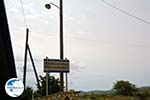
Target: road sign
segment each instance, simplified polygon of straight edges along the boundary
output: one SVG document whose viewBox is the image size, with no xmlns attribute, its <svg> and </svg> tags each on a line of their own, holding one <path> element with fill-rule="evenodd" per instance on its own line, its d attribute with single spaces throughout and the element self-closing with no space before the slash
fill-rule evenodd
<svg viewBox="0 0 150 100">
<path fill-rule="evenodd" d="M 66 60 L 62 59 L 50 59 L 46 58 L 45 60 L 44 58 L 44 72 L 69 72 L 69 60 L 65 59 Z"/>
</svg>

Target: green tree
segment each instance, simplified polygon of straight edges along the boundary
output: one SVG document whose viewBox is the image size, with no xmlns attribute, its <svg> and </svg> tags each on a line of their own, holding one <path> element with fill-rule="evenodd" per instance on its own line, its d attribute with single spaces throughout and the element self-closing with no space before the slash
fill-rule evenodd
<svg viewBox="0 0 150 100">
<path fill-rule="evenodd" d="M 132 96 L 133 95 L 137 92 L 137 90 L 136 86 L 128 81 L 126 81 L 120 80 L 122 81 L 118 81 L 114 84 L 113 89 L 114 93 L 118 95 Z"/>
<path fill-rule="evenodd" d="M 41 93 L 40 95 L 39 90 L 35 90 L 37 91 L 34 91 L 34 98 L 41 97 Z"/>
<path fill-rule="evenodd" d="M 48 74 L 48 94 L 50 94 L 60 92 L 59 81 L 58 77 L 56 80 L 54 76 L 49 76 Z M 43 76 L 40 76 L 40 80 L 39 81 L 41 85 L 38 89 L 38 93 L 42 96 L 45 96 L 46 94 L 46 76 L 42 77 Z"/>
<path fill-rule="evenodd" d="M 150 97 L 150 90 L 145 90 L 147 89 L 143 90 L 138 90 L 137 94 L 138 98 L 139 96 L 141 100 L 149 100 L 148 97 Z"/>
<path fill-rule="evenodd" d="M 24 100 L 31 100 L 32 99 L 32 95 L 33 89 L 30 87 L 26 87 L 22 96 Z"/>
</svg>

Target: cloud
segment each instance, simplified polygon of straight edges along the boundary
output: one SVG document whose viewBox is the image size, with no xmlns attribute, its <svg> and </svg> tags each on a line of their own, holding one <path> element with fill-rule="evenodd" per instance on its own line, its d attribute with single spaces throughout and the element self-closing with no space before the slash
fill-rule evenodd
<svg viewBox="0 0 150 100">
<path fill-rule="evenodd" d="M 90 0 L 83 0 L 80 2 L 77 0 L 72 1 L 66 0 L 64 3 L 64 56 L 68 58 L 71 62 L 70 67 L 69 80 L 73 83 L 72 88 L 85 90 L 99 88 L 103 88 L 108 89 L 116 79 L 127 79 L 139 85 L 148 84 L 149 80 L 145 77 L 149 75 L 149 70 L 144 70 L 149 68 L 149 51 L 150 45 L 149 34 L 149 26 L 127 17 L 111 9 L 104 4 L 100 1 L 94 2 Z M 26 20 L 28 24 L 29 32 L 29 43 L 30 47 L 35 63 L 37 71 L 39 75 L 46 75 L 43 71 L 43 59 L 47 56 L 51 58 L 59 58 L 59 10 L 54 8 L 50 10 L 45 9 L 44 5 L 47 1 L 35 0 L 24 0 L 23 4 Z M 6 4 L 7 11 L 10 30 L 12 41 L 18 76 L 22 78 L 23 73 L 24 57 L 24 53 L 26 33 L 26 28 L 20 4 L 17 0 L 5 0 Z M 129 0 L 117 2 L 113 1 L 114 4 L 122 5 L 124 8 L 130 5 L 128 9 L 135 8 L 139 6 L 136 11 L 141 17 L 143 16 L 147 18 L 145 7 L 143 4 L 136 2 L 138 4 L 134 6 L 132 5 Z M 27 76 L 29 85 L 36 84 L 33 70 L 31 62 L 28 55 Z M 51 0 L 57 3 L 60 1 Z"/>
</svg>

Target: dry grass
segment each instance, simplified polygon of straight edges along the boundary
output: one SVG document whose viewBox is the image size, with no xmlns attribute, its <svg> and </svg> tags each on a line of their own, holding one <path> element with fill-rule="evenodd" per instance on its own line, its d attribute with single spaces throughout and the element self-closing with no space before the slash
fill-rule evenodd
<svg viewBox="0 0 150 100">
<path fill-rule="evenodd" d="M 144 99 L 140 99 L 139 97 L 127 96 L 116 96 L 109 94 L 83 94 L 85 95 L 81 95 L 79 100 L 150 100 L 150 98 Z"/>
</svg>

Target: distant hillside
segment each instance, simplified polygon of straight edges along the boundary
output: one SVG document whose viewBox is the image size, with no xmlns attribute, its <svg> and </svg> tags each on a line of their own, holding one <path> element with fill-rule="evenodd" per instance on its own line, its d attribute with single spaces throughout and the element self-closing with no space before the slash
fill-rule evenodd
<svg viewBox="0 0 150 100">
<path fill-rule="evenodd" d="M 143 91 L 147 90 L 150 91 L 150 86 L 142 86 L 144 87 L 139 87 L 138 90 Z"/>
<path fill-rule="evenodd" d="M 94 91 L 89 91 L 86 93 L 90 93 L 99 94 L 107 94 L 112 93 L 112 90 L 92 90 Z"/>
<path fill-rule="evenodd" d="M 89 94 L 93 93 L 96 94 L 111 94 L 112 92 L 112 90 L 93 90 L 91 91 L 81 91 L 81 93 L 86 94 L 84 93 Z M 144 87 L 139 87 L 138 90 L 140 91 L 144 91 L 146 90 L 150 91 L 150 86 L 142 86 Z"/>
<path fill-rule="evenodd" d="M 85 94 L 83 93 L 90 94 L 92 93 L 97 94 L 109 94 L 113 92 L 110 90 L 91 90 L 93 91 L 88 91 L 84 92 L 86 91 L 81 91 L 81 93 L 82 93 Z"/>
</svg>

